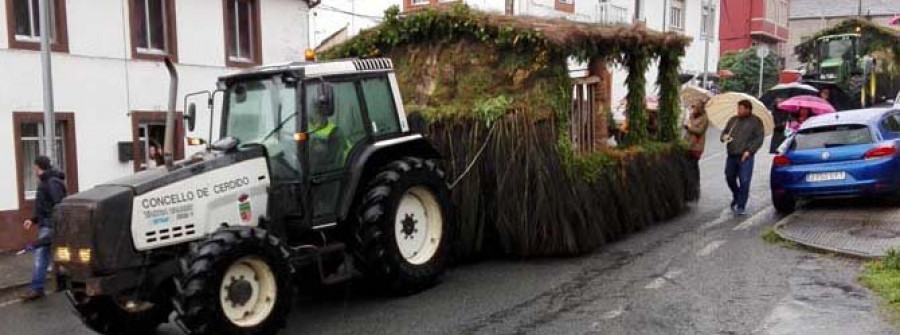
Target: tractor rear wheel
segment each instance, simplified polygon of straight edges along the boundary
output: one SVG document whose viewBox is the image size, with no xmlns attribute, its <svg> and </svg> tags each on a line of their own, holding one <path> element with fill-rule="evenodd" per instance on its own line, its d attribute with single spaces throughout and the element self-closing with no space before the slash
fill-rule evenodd
<svg viewBox="0 0 900 335">
<path fill-rule="evenodd" d="M 449 190 L 443 178 L 444 174 L 432 160 L 408 157 L 388 164 L 372 179 L 359 204 L 358 210 L 360 221 L 356 230 L 359 247 L 358 253 L 367 273 L 383 283 L 392 291 L 399 293 L 413 293 L 432 285 L 445 269 L 449 252 L 451 231 L 449 222 L 450 200 Z"/>
<path fill-rule="evenodd" d="M 292 304 L 293 290 L 291 282 L 292 269 L 289 260 L 290 254 L 277 238 L 262 229 L 246 227 L 223 228 L 197 245 L 182 261 L 182 272 L 176 283 L 177 295 L 174 302 L 179 324 L 188 332 L 194 334 L 272 334 L 284 326 L 286 316 Z"/>
<path fill-rule="evenodd" d="M 160 324 L 168 322 L 168 317 L 172 311 L 172 307 L 165 297 L 153 302 L 127 302 L 108 296 L 89 297 L 82 292 L 66 291 L 74 309 L 87 327 L 101 334 L 153 334 Z"/>
</svg>

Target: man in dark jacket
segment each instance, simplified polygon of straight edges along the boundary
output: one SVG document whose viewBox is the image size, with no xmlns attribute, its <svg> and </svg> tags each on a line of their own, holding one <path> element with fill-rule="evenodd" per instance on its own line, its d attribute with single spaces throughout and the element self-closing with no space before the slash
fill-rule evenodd
<svg viewBox="0 0 900 335">
<path fill-rule="evenodd" d="M 35 261 L 31 284 L 31 291 L 21 297 L 25 302 L 39 299 L 44 296 L 44 287 L 47 270 L 50 264 L 50 242 L 53 231 L 53 225 L 51 218 L 53 208 L 66 196 L 65 175 L 61 172 L 53 169 L 48 156 L 40 156 L 35 159 L 33 169 L 39 180 L 34 206 L 34 214 L 32 218 L 25 220 L 23 227 L 28 230 L 37 225 L 38 229 L 38 240 L 33 244 L 35 255 Z"/>
<path fill-rule="evenodd" d="M 727 144 L 727 157 L 725 173 L 727 183 L 734 197 L 731 203 L 731 209 L 740 215 L 745 215 L 754 164 L 754 156 L 763 143 L 765 135 L 763 123 L 758 117 L 752 115 L 752 104 L 747 100 L 740 100 L 738 104 L 738 114 L 729 120 L 719 140 Z"/>
</svg>

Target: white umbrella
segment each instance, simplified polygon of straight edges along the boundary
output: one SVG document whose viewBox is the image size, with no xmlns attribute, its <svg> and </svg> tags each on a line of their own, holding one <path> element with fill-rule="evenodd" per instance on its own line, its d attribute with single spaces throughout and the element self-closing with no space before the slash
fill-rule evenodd
<svg viewBox="0 0 900 335">
<path fill-rule="evenodd" d="M 713 95 L 710 91 L 694 85 L 684 85 L 681 90 L 680 96 L 682 101 L 682 104 L 689 107 L 697 103 L 702 103 L 710 99 Z"/>
<path fill-rule="evenodd" d="M 774 121 L 768 109 L 757 99 L 747 94 L 734 92 L 720 94 L 713 97 L 707 102 L 706 109 L 709 120 L 712 125 L 720 129 L 725 129 L 728 121 L 731 117 L 736 116 L 737 106 L 738 102 L 742 100 L 749 100 L 752 106 L 752 114 L 760 119 L 762 122 L 764 129 L 766 135 L 771 135 L 774 127 Z"/>
</svg>

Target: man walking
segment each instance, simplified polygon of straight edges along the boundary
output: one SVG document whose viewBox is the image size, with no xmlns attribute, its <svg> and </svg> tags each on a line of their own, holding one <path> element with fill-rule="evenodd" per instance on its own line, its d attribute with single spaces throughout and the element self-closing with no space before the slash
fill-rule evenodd
<svg viewBox="0 0 900 335">
<path fill-rule="evenodd" d="M 53 169 L 48 157 L 40 156 L 35 159 L 33 169 L 39 180 L 34 207 L 34 213 L 33 218 L 25 220 L 23 226 L 28 231 L 37 224 L 38 230 L 38 240 L 34 243 L 35 260 L 31 283 L 31 291 L 21 297 L 25 301 L 37 300 L 44 296 L 44 287 L 47 269 L 50 264 L 50 246 L 53 229 L 51 218 L 52 210 L 66 195 L 65 176 L 62 172 Z"/>
<path fill-rule="evenodd" d="M 720 138 L 721 141 L 727 144 L 727 158 L 725 170 L 726 180 L 733 196 L 730 208 L 739 215 L 745 215 L 754 164 L 754 157 L 757 151 L 762 145 L 765 134 L 762 121 L 757 117 L 752 115 L 752 104 L 747 100 L 740 100 L 737 105 L 738 113 L 729 120 Z"/>
</svg>

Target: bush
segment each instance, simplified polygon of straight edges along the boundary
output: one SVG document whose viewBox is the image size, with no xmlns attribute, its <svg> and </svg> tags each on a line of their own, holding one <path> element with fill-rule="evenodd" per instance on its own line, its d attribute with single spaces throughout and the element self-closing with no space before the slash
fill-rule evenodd
<svg viewBox="0 0 900 335">
<path fill-rule="evenodd" d="M 729 52 L 721 57 L 718 68 L 721 70 L 730 70 L 735 76 L 721 81 L 720 88 L 723 92 L 726 91 L 741 92 L 756 96 L 758 92 L 759 82 L 759 72 L 760 60 L 756 55 L 755 49 L 746 49 L 742 50 Z M 763 90 L 767 89 L 777 84 L 780 67 L 778 64 L 778 60 L 774 53 L 771 53 L 765 60 L 763 84 Z"/>
</svg>

